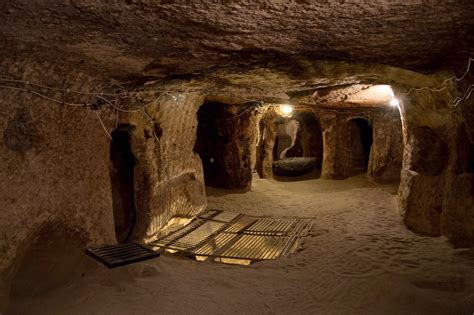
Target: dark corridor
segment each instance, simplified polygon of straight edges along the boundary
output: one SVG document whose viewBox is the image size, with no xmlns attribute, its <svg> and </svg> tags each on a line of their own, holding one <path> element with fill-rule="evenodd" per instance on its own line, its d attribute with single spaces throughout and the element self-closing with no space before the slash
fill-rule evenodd
<svg viewBox="0 0 474 315">
<path fill-rule="evenodd" d="M 116 237 L 119 243 L 127 241 L 132 234 L 136 219 L 136 215 L 134 187 L 134 172 L 135 158 L 131 150 L 130 141 L 130 131 L 131 127 L 128 125 L 122 125 L 112 132 L 112 139 L 110 149 L 110 174 L 112 190 L 114 218 Z"/>
<path fill-rule="evenodd" d="M 225 170 L 225 162 L 222 153 L 227 143 L 227 137 L 218 130 L 217 121 L 222 115 L 221 104 L 209 102 L 210 103 L 204 103 L 199 109 L 197 114 L 198 122 L 196 142 L 195 141 L 194 151 L 198 153 L 202 161 L 205 181 L 206 185 L 217 187 L 224 187 L 229 180 L 228 179 Z"/>
<path fill-rule="evenodd" d="M 351 145 L 351 154 L 352 164 L 354 168 L 355 173 L 363 172 L 367 172 L 369 163 L 371 147 L 373 142 L 373 132 L 372 127 L 366 119 L 361 118 L 357 118 L 350 121 Z"/>
</svg>

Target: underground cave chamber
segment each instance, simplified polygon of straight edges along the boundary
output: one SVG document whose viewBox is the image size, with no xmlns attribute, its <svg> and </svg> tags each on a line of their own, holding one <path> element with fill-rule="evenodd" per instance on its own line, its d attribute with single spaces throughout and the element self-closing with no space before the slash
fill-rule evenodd
<svg viewBox="0 0 474 315">
<path fill-rule="evenodd" d="M 335 109 L 320 107 L 310 108 L 304 105 L 293 105 L 290 113 L 281 113 L 282 104 L 244 104 L 236 105 L 205 101 L 199 108 L 197 115 L 198 124 L 194 151 L 198 153 L 202 162 L 206 185 L 220 188 L 250 190 L 253 175 L 257 175 L 261 178 L 295 178 L 310 173 L 313 178 L 341 179 L 364 173 L 375 181 L 382 182 L 397 181 L 400 177 L 403 147 L 402 126 L 398 108 L 388 104 L 386 100 L 368 99 L 364 102 L 377 104 L 369 106 L 359 103 Z"/>
<path fill-rule="evenodd" d="M 0 264 L 0 314 L 127 314 L 252 313 L 405 314 L 473 314 L 474 298 L 474 0 L 413 1 L 182 1 L 10 0 L 0 3 Z M 101 249 L 129 266 L 109 270 L 89 255 L 92 249 Z M 239 257 L 248 262 L 249 267 L 224 266 L 208 262 Z M 155 256 L 139 256 L 135 250 L 139 248 Z"/>
<path fill-rule="evenodd" d="M 82 109 L 72 112 L 77 123 L 83 123 L 99 114 L 110 131 L 110 139 L 104 136 L 101 125 L 92 132 L 84 130 L 77 136 L 78 125 L 57 137 L 72 139 L 81 136 L 82 142 L 64 141 L 69 145 L 60 148 L 49 145 L 47 149 L 59 156 L 69 155 L 74 145 L 74 152 L 82 152 L 76 160 L 56 160 L 53 184 L 88 196 L 75 217 L 65 214 L 76 204 L 69 198 L 63 213 L 52 226 L 32 231 L 34 241 L 28 246 L 24 245 L 15 259 L 15 266 L 9 273 L 11 297 L 35 296 L 37 292 L 27 290 L 33 280 L 45 283 L 39 290 L 50 290 L 67 284 L 81 276 L 73 269 L 94 270 L 90 260 L 84 260 L 83 249 L 93 244 L 112 244 L 133 241 L 146 243 L 152 241 L 172 219 L 190 219 L 206 209 L 208 201 L 219 196 L 230 196 L 236 192 L 252 193 L 252 181 L 259 180 L 280 182 L 290 190 L 293 184 L 308 179 L 298 177 L 313 172 L 311 179 L 340 181 L 343 187 L 345 179 L 362 176 L 376 183 L 400 184 L 399 195 L 405 223 L 411 229 L 435 236 L 445 233 L 459 246 L 469 246 L 469 235 L 459 233 L 459 229 L 441 225 L 442 220 L 456 220 L 457 215 L 448 211 L 442 217 L 438 212 L 444 203 L 458 206 L 459 213 L 470 208 L 469 198 L 462 204 L 456 198 L 472 194 L 469 183 L 473 169 L 473 145 L 468 139 L 468 128 L 462 124 L 450 126 L 452 133 L 448 136 L 435 127 L 419 126 L 411 117 L 421 114 L 410 107 L 424 102 L 423 98 L 407 98 L 398 106 L 393 106 L 386 100 L 361 99 L 319 101 L 311 106 L 299 101 L 291 102 L 292 113 L 282 113 L 281 106 L 288 103 L 229 100 L 209 101 L 217 97 L 205 97 L 201 94 L 163 96 L 159 98 L 145 90 L 149 95 L 137 105 L 148 104 L 145 112 L 134 112 L 136 103 L 125 104 L 127 112 L 108 115 L 104 109 Z M 446 196 L 446 200 L 438 200 L 421 195 L 422 201 L 435 211 L 419 214 L 414 209 L 420 208 L 420 191 L 426 192 L 426 183 L 439 183 L 439 178 L 444 178 L 444 183 L 457 192 L 457 196 Z M 312 158 L 311 168 L 303 173 L 278 174 L 275 166 L 283 161 Z M 18 118 L 35 126 L 38 112 L 13 116 L 8 128 L 8 136 L 19 127 Z M 23 149 L 19 144 L 26 132 L 21 128 L 18 138 L 8 139 L 9 151 Z M 40 277 L 57 272 L 49 267 L 61 265 L 61 273 L 51 283 Z M 428 197 L 435 195 L 442 187 L 430 184 Z M 58 131 L 51 126 L 43 126 L 45 137 Z M 61 121 L 64 109 L 58 108 L 51 113 Z M 335 91 L 323 89 L 320 94 L 330 99 Z M 223 189 L 206 196 L 206 186 Z M 358 89 L 362 92 L 371 88 L 350 86 L 345 89 Z M 91 158 L 91 150 L 103 157 L 99 160 Z M 449 137 L 453 137 L 455 145 L 447 146 Z M 38 193 L 52 194 L 41 190 L 49 185 L 42 185 Z M 82 165 L 87 164 L 71 171 L 70 165 Z M 427 95 L 431 103 L 437 98 Z M 338 95 L 346 91 L 336 88 Z M 275 205 L 281 201 L 274 196 Z M 87 209 L 100 209 L 90 213 Z"/>
</svg>

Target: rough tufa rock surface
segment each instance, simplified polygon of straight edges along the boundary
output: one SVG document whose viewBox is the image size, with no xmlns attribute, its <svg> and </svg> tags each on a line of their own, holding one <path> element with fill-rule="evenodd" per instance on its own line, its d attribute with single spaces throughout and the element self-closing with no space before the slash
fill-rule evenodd
<svg viewBox="0 0 474 315">
<path fill-rule="evenodd" d="M 252 63 L 285 62 L 289 56 L 305 55 L 320 59 L 361 60 L 401 66 L 426 66 L 440 57 L 452 58 L 460 47 L 471 45 L 474 10 L 473 1 L 439 1 L 434 4 L 429 1 L 408 2 L 403 0 L 389 1 L 361 2 L 333 0 L 323 1 L 262 1 L 258 2 L 238 1 L 227 2 L 213 1 L 114 1 L 76 0 L 68 2 L 29 0 L 4 1 L 0 6 L 0 18 L 3 22 L 0 31 L 1 40 L 6 44 L 2 46 L 0 55 L 17 55 L 25 53 L 54 62 L 64 62 L 81 69 L 87 69 L 116 77 L 147 76 L 163 77 L 204 72 L 217 65 L 228 65 L 246 66 Z"/>
<path fill-rule="evenodd" d="M 414 231 L 431 235 L 445 235 L 457 246 L 474 246 L 474 152 L 474 98 L 453 109 L 452 100 L 474 82 L 471 74 L 456 86 L 450 82 L 440 93 L 423 89 L 407 94 L 410 88 L 438 87 L 454 72 L 463 74 L 467 57 L 474 52 L 474 1 L 417 2 L 397 1 L 358 2 L 348 1 L 278 1 L 217 3 L 206 1 L 106 1 L 78 0 L 63 2 L 48 0 L 14 0 L 0 3 L 0 70 L 5 78 L 40 84 L 63 90 L 36 89 L 50 97 L 80 105 L 76 107 L 63 106 L 14 89 L 30 87 L 21 82 L 1 81 L 11 89 L 0 89 L 0 204 L 2 208 L 0 227 L 0 313 L 6 306 L 11 281 L 30 245 L 45 235 L 74 240 L 76 248 L 115 243 L 112 195 L 110 177 L 110 142 L 107 134 L 122 123 L 133 126 L 130 136 L 131 151 L 136 159 L 133 187 L 138 214 L 132 239 L 143 241 L 150 239 L 174 215 L 191 217 L 206 206 L 203 164 L 196 151 L 197 113 L 202 102 L 216 101 L 224 103 L 222 116 L 238 115 L 249 102 L 287 102 L 309 106 L 316 115 L 322 130 L 323 155 L 321 177 L 326 178 L 344 178 L 354 173 L 354 152 L 361 152 L 348 141 L 354 130 L 349 123 L 354 118 L 365 118 L 373 128 L 373 146 L 367 167 L 367 175 L 378 181 L 397 180 L 402 161 L 399 207 L 406 225 Z M 278 129 L 275 113 L 251 111 L 237 119 L 214 124 L 223 139 L 220 160 L 230 187 L 249 190 L 254 167 L 263 178 L 272 176 L 274 140 Z M 345 102 L 346 91 L 373 84 L 391 84 L 400 99 L 401 125 L 398 112 L 387 110 L 386 104 L 362 108 Z M 95 111 L 80 104 L 97 102 L 96 93 L 142 91 L 142 97 L 122 96 L 120 106 L 142 107 L 136 112 L 117 112 L 109 106 L 102 106 Z M 89 94 L 66 93 L 67 89 L 93 93 Z M 264 128 L 266 138 L 257 137 Z M 438 71 L 443 64 L 450 71 Z"/>
</svg>

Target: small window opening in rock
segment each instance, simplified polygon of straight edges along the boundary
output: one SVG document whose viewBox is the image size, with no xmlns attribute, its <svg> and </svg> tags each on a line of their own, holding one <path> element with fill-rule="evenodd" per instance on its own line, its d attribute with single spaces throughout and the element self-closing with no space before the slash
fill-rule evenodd
<svg viewBox="0 0 474 315">
<path fill-rule="evenodd" d="M 130 125 L 122 125 L 112 132 L 112 139 L 110 147 L 110 174 L 112 191 L 114 218 L 116 237 L 118 242 L 124 242 L 128 240 L 132 234 L 136 219 L 136 215 L 134 187 L 134 172 L 135 158 L 131 150 L 130 139 Z"/>
<path fill-rule="evenodd" d="M 370 153 L 373 140 L 373 134 L 372 127 L 366 119 L 360 118 L 349 120 L 350 144 L 350 156 L 352 167 L 354 174 L 362 173 L 367 172 L 368 168 Z"/>
</svg>

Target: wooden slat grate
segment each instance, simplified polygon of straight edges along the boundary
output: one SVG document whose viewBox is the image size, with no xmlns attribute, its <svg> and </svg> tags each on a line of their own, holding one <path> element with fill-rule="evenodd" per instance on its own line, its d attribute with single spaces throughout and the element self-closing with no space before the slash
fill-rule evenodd
<svg viewBox="0 0 474 315">
<path fill-rule="evenodd" d="M 312 227 L 313 219 L 309 218 L 285 217 L 281 218 L 261 217 L 250 216 L 231 212 L 225 212 L 218 210 L 208 210 L 200 215 L 188 225 L 149 244 L 154 248 L 178 250 L 191 255 L 219 258 L 228 258 L 249 260 L 253 261 L 258 260 L 273 259 L 290 254 L 296 243 L 308 234 Z"/>
</svg>

